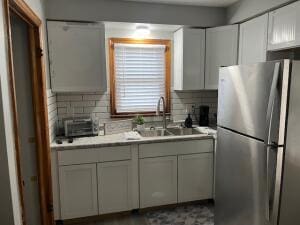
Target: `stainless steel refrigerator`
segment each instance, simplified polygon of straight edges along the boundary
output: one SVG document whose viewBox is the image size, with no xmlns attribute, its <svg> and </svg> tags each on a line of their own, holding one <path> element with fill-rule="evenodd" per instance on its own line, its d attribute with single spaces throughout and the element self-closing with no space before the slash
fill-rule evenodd
<svg viewBox="0 0 300 225">
<path fill-rule="evenodd" d="M 215 225 L 293 225 L 300 224 L 300 61 L 283 60 L 247 65 L 224 67 L 220 69 L 219 79 L 218 118 L 218 123 L 216 163 L 215 221 Z"/>
</svg>

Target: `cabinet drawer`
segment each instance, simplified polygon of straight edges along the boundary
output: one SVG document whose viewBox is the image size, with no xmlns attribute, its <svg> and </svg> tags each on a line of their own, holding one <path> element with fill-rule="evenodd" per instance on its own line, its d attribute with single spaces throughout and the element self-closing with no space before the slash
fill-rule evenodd
<svg viewBox="0 0 300 225">
<path fill-rule="evenodd" d="M 119 146 L 115 147 L 105 147 L 100 149 L 99 154 L 99 161 L 101 162 L 116 161 L 123 160 L 127 160 L 131 159 L 131 147 L 129 146 Z"/>
<path fill-rule="evenodd" d="M 206 140 L 197 140 L 187 141 L 169 142 L 163 143 L 143 144 L 139 145 L 139 158 L 157 157 L 162 156 L 167 156 L 183 154 L 201 153 L 206 152 L 213 152 L 213 141 L 212 139 L 208 139 Z"/>
<path fill-rule="evenodd" d="M 115 147 L 91 148 L 92 149 L 78 149 L 62 151 L 58 152 L 58 164 L 61 165 L 65 165 L 80 164 L 87 163 L 106 162 L 110 161 L 129 160 L 131 159 L 131 151 L 130 146 L 117 146 Z"/>
<path fill-rule="evenodd" d="M 98 160 L 98 153 L 97 149 L 76 149 L 72 150 L 60 151 L 58 153 L 58 163 L 60 166 L 63 165 L 82 164 L 85 163 L 96 163 Z"/>
</svg>

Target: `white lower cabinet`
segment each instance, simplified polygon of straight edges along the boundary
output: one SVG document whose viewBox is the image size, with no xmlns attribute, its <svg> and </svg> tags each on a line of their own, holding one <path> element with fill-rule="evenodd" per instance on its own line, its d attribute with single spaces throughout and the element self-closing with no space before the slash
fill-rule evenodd
<svg viewBox="0 0 300 225">
<path fill-rule="evenodd" d="M 99 214 L 104 214 L 116 212 L 127 211 L 132 209 L 132 177 L 131 160 L 127 161 L 123 161 L 100 163 L 97 164 L 98 176 L 98 187 L 99 209 Z"/>
<path fill-rule="evenodd" d="M 178 202 L 185 202 L 198 200 L 209 199 L 213 197 L 213 153 L 199 153 L 201 154 L 181 155 L 178 156 Z"/>
<path fill-rule="evenodd" d="M 63 166 L 59 167 L 60 198 L 61 204 L 61 215 L 62 219 L 67 219 L 83 217 L 96 215 L 98 214 L 97 177 L 97 173 L 96 164 L 82 164 L 80 165 L 75 165 Z"/>
<path fill-rule="evenodd" d="M 148 158 L 140 159 L 140 208 L 171 204 L 177 203 L 177 156 L 165 156 L 167 157 Z"/>
<path fill-rule="evenodd" d="M 212 139 L 195 140 L 134 145 L 85 149 L 75 149 L 71 151 L 57 151 L 55 158 L 58 160 L 54 162 L 58 169 L 58 180 L 54 182 L 59 189 L 55 199 L 57 199 L 56 210 L 60 211 L 60 215 L 56 212 L 56 219 L 60 219 L 64 220 L 127 211 L 134 209 L 151 207 L 205 199 L 209 199 L 213 197 L 213 148 L 214 144 Z M 57 175 L 52 178 L 57 180 Z"/>
</svg>

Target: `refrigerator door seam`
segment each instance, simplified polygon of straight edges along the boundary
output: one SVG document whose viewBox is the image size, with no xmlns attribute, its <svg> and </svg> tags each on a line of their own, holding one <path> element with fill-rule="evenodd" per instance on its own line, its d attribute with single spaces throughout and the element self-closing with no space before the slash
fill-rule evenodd
<svg viewBox="0 0 300 225">
<path fill-rule="evenodd" d="M 266 184 L 266 217 L 267 221 L 270 221 L 270 192 L 269 194 L 270 186 L 269 170 L 270 160 L 270 152 L 272 148 L 270 145 L 270 139 L 272 124 L 272 119 L 276 95 L 276 91 L 279 78 L 280 65 L 280 61 L 275 64 L 274 71 L 274 73 L 272 82 L 271 87 L 268 104 L 266 117 L 267 125 L 265 133 L 265 148 L 267 156 L 266 169 L 266 177 L 267 175 Z"/>
<path fill-rule="evenodd" d="M 280 121 L 279 130 L 279 137 L 278 141 L 280 145 L 278 146 L 277 155 L 277 162 L 276 169 L 275 180 L 274 199 L 272 209 L 273 209 L 271 221 L 273 225 L 278 223 L 279 211 L 280 200 L 282 181 L 283 162 L 285 147 L 285 138 L 286 128 L 287 112 L 288 100 L 289 86 L 291 74 L 291 61 L 289 60 L 284 60 L 283 63 L 284 67 L 283 68 L 283 79 L 281 97 Z"/>
</svg>

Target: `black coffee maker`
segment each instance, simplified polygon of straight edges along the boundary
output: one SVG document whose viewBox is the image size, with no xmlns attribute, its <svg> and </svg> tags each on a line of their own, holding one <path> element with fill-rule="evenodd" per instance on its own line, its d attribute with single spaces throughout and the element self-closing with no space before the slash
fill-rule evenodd
<svg viewBox="0 0 300 225">
<path fill-rule="evenodd" d="M 209 106 L 202 105 L 204 106 L 200 106 L 199 117 L 199 126 L 209 126 Z"/>
</svg>

